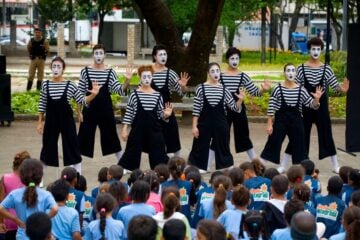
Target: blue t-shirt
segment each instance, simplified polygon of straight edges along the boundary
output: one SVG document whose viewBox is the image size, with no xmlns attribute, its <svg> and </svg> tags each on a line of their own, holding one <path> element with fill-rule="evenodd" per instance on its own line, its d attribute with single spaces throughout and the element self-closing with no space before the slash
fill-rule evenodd
<svg viewBox="0 0 360 240">
<path fill-rule="evenodd" d="M 321 193 L 321 184 L 319 180 L 315 179 L 310 175 L 305 175 L 303 179 L 303 182 L 310 188 L 311 192 L 311 200 L 314 201 L 315 197 L 319 194 Z"/>
<path fill-rule="evenodd" d="M 338 234 L 341 226 L 341 219 L 345 208 L 345 204 L 341 199 L 336 196 L 332 195 L 325 195 L 327 196 L 323 196 L 316 199 L 316 221 L 318 222 L 322 222 L 325 224 L 326 228 L 325 232 L 323 237 L 328 238 L 333 235 Z"/>
<path fill-rule="evenodd" d="M 304 205 L 304 210 L 309 212 L 310 213 L 315 217 L 316 217 L 316 210 L 313 206 L 308 203 L 310 202 L 306 202 Z"/>
<path fill-rule="evenodd" d="M 214 211 L 214 198 L 210 198 L 212 199 L 207 199 L 200 202 L 199 216 L 201 219 L 205 219 L 214 220 L 214 215 L 213 217 Z M 226 200 L 225 203 L 226 209 L 234 209 L 234 207 L 229 200 Z"/>
<path fill-rule="evenodd" d="M 69 190 L 68 199 L 67 197 L 66 206 L 76 209 L 81 215 L 85 210 L 85 198 L 84 193 L 71 187 Z"/>
<path fill-rule="evenodd" d="M 83 226 L 81 226 L 82 230 L 84 230 L 90 222 L 96 218 L 96 214 L 93 208 L 94 207 L 95 199 L 92 197 L 85 194 L 84 195 L 85 200 L 84 204 L 83 221 Z"/>
<path fill-rule="evenodd" d="M 56 239 L 69 240 L 73 240 L 72 235 L 75 231 L 80 233 L 81 229 L 80 228 L 79 216 L 78 212 L 74 209 L 66 206 L 60 206 L 58 209 L 58 213 L 52 219 L 52 233 Z"/>
<path fill-rule="evenodd" d="M 249 205 L 249 209 L 258 210 L 260 210 L 262 206 L 266 201 L 270 199 L 270 195 L 271 181 L 270 179 L 259 176 L 258 176 L 245 180 L 244 184 L 249 190 L 251 194 L 251 204 Z"/>
<path fill-rule="evenodd" d="M 342 232 L 342 233 L 337 234 L 330 237 L 329 240 L 345 240 L 346 238 L 346 232 Z"/>
<path fill-rule="evenodd" d="M 57 207 L 57 204 L 54 199 L 51 193 L 47 191 L 40 188 L 36 187 L 37 197 L 37 201 L 36 206 L 32 208 L 28 208 L 25 202 L 23 202 L 23 196 L 25 191 L 27 187 L 23 187 L 12 191 L 6 197 L 0 204 L 3 208 L 8 209 L 15 209 L 18 218 L 25 223 L 27 218 L 32 214 L 36 212 L 46 212 L 51 209 Z M 24 240 L 28 239 L 25 232 L 25 229 L 19 227 L 16 235 L 17 239 L 24 239 Z"/>
<path fill-rule="evenodd" d="M 235 240 L 238 240 L 242 238 L 239 238 L 240 226 L 243 214 L 245 214 L 244 212 L 238 209 L 227 209 L 218 217 L 217 221 L 225 228 L 226 232 L 227 233 L 231 234 Z M 244 230 L 244 238 L 247 238 L 246 233 Z"/>
<path fill-rule="evenodd" d="M 192 217 L 190 226 L 193 228 L 196 228 L 199 220 L 200 221 L 201 220 L 199 216 L 200 204 L 200 202 L 206 199 L 208 199 L 213 198 L 214 194 L 214 189 L 210 186 L 209 186 L 198 191 L 196 195 L 197 202 L 195 210 Z"/>
<path fill-rule="evenodd" d="M 290 227 L 286 227 L 288 228 L 278 229 L 276 229 L 272 234 L 270 239 L 273 240 L 279 240 L 292 239 L 291 236 L 291 231 Z"/>
<path fill-rule="evenodd" d="M 348 184 L 343 184 L 341 195 L 341 199 L 345 202 L 346 206 L 349 206 L 349 202 L 351 201 L 351 196 L 354 191 L 355 191 L 353 187 L 354 186 L 352 186 Z"/>
<path fill-rule="evenodd" d="M 129 223 L 132 218 L 138 215 L 144 215 L 152 217 L 153 216 L 156 214 L 154 207 L 150 205 L 148 205 L 144 203 L 134 203 L 129 205 L 128 205 L 121 208 L 118 213 L 117 218 L 117 220 L 121 220 L 123 223 L 125 227 L 125 230 L 127 230 L 128 226 Z"/>
<path fill-rule="evenodd" d="M 105 232 L 104 230 L 105 239 L 109 239 L 120 240 L 126 239 L 126 231 L 124 225 L 121 221 L 117 220 L 115 220 L 111 217 L 107 218 L 106 217 Z M 100 229 L 100 219 L 99 219 L 92 221 L 85 230 L 85 233 L 83 239 L 86 240 L 96 240 L 101 239 L 102 235 Z"/>
</svg>

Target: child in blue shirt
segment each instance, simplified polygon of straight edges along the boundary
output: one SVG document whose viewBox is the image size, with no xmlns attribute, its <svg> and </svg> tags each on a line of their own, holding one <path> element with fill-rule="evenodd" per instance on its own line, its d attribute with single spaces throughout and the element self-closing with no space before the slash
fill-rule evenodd
<svg viewBox="0 0 360 240">
<path fill-rule="evenodd" d="M 329 178 L 328 183 L 327 189 L 328 191 L 328 195 L 319 197 L 315 200 L 316 212 L 316 222 L 322 222 L 326 225 L 326 230 L 323 237 L 328 238 L 333 235 L 339 233 L 341 225 L 341 219 L 343 212 L 345 208 L 345 203 L 339 198 L 343 183 L 339 176 L 333 176 Z"/>
<path fill-rule="evenodd" d="M 116 204 L 113 210 L 112 218 L 116 219 L 118 213 L 121 208 L 130 204 L 131 203 L 127 201 L 128 199 L 128 191 L 124 184 L 120 182 L 114 182 L 110 184 L 108 193 L 109 192 L 115 199 L 116 200 Z"/>
<path fill-rule="evenodd" d="M 184 171 L 185 179 L 183 179 L 192 182 L 194 190 L 195 190 L 195 194 L 197 194 L 199 190 L 200 190 L 207 187 L 207 185 L 203 180 L 202 182 L 202 177 L 199 170 L 196 166 L 187 166 Z"/>
<path fill-rule="evenodd" d="M 103 167 L 99 170 L 98 175 L 98 179 L 99 185 L 100 185 L 105 182 L 107 181 L 108 167 Z M 95 199 L 97 196 L 99 191 L 99 187 L 96 187 L 92 189 L 91 193 L 91 197 L 93 197 Z"/>
<path fill-rule="evenodd" d="M 351 206 L 353 207 L 346 208 L 342 217 L 342 221 L 343 227 L 345 231 L 330 237 L 329 240 L 335 240 L 356 239 L 360 239 L 360 230 L 359 232 L 360 224 L 360 208 L 356 206 Z"/>
<path fill-rule="evenodd" d="M 26 233 L 27 237 L 31 240 L 46 240 L 53 239 L 51 233 L 51 228 L 52 226 L 50 217 L 46 214 L 42 212 L 35 212 L 28 217 L 26 221 Z"/>
<path fill-rule="evenodd" d="M 304 210 L 310 212 L 315 218 L 316 216 L 316 210 L 314 204 L 310 199 L 311 195 L 311 191 L 309 187 L 309 186 L 304 183 L 300 183 L 295 185 L 293 193 L 293 199 L 298 199 L 304 202 Z"/>
<path fill-rule="evenodd" d="M 59 209 L 51 193 L 38 187 L 43 177 L 43 165 L 39 160 L 33 159 L 27 159 L 20 165 L 20 178 L 25 187 L 14 190 L 7 195 L 0 205 L 0 215 L 13 221 L 19 226 L 16 235 L 16 239 L 26 240 L 27 239 L 25 232 L 25 222 L 30 215 L 36 212 L 47 212 L 50 218 L 54 217 Z M 16 216 L 12 215 L 7 209 L 15 209 Z"/>
<path fill-rule="evenodd" d="M 345 203 L 348 206 L 351 199 L 351 194 L 352 196 L 353 192 L 360 189 L 360 173 L 359 169 L 351 169 L 348 176 L 348 188 L 345 188 L 345 190 L 343 185 L 342 199 Z"/>
<path fill-rule="evenodd" d="M 74 209 L 66 206 L 66 202 L 70 187 L 65 180 L 60 179 L 55 181 L 55 182 L 51 184 L 50 190 L 54 198 L 58 205 L 58 212 L 56 216 L 52 218 L 52 232 L 53 236 L 57 239 L 68 240 L 82 240 L 80 225 L 79 216 L 78 212 Z"/>
<path fill-rule="evenodd" d="M 350 185 L 348 183 L 349 178 L 349 174 L 350 172 L 353 168 L 349 166 L 342 166 L 339 170 L 339 176 L 342 180 L 344 184 L 343 185 L 341 193 L 341 198 L 345 203 L 348 207 L 349 201 L 349 200 L 353 191 L 353 187 Z"/>
<path fill-rule="evenodd" d="M 294 188 L 296 184 L 299 184 L 303 182 L 305 172 L 303 167 L 302 167 L 298 165 L 293 165 L 287 170 L 286 174 L 288 178 L 289 182 L 289 189 L 287 192 L 286 196 L 289 201 L 292 197 Z"/>
<path fill-rule="evenodd" d="M 305 174 L 303 178 L 303 182 L 310 188 L 311 192 L 311 201 L 314 201 L 315 198 L 321 194 L 321 184 L 319 180 L 314 178 L 313 176 L 315 171 L 315 166 L 314 162 L 308 159 L 304 160 L 300 163 L 303 168 L 304 168 Z"/>
<path fill-rule="evenodd" d="M 85 177 L 82 175 L 80 175 L 76 184 L 75 189 L 84 193 L 85 202 L 84 205 L 84 209 L 82 227 L 81 225 L 82 233 L 84 230 L 90 222 L 96 218 L 96 216 L 95 212 L 93 208 L 95 200 L 92 196 L 90 196 L 86 195 L 87 186 L 87 182 Z"/>
<path fill-rule="evenodd" d="M 95 206 L 96 210 L 100 216 L 100 218 L 89 223 L 88 227 L 86 228 L 84 236 L 84 240 L 112 239 L 120 239 L 118 240 L 126 239 L 126 234 L 124 224 L 120 221 L 112 218 L 112 212 L 115 205 L 116 201 L 111 194 L 107 193 L 100 193 L 96 199 Z"/>
</svg>

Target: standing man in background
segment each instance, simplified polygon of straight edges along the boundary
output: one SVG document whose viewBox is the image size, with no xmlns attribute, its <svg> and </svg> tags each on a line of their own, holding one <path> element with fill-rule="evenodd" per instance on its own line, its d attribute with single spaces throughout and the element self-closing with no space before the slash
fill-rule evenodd
<svg viewBox="0 0 360 240">
<path fill-rule="evenodd" d="M 49 51 L 49 44 L 47 40 L 42 36 L 42 32 L 40 28 L 35 28 L 34 31 L 34 37 L 33 39 L 32 37 L 27 46 L 27 48 L 31 61 L 29 69 L 29 73 L 27 85 L 27 91 L 31 90 L 36 70 L 37 68 L 37 82 L 36 86 L 37 90 L 40 90 L 42 82 L 44 75 L 44 68 L 46 57 Z"/>
</svg>

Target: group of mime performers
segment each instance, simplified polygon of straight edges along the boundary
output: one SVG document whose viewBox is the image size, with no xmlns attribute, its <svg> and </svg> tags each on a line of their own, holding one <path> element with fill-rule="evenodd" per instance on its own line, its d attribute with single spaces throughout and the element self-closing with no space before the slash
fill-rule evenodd
<svg viewBox="0 0 360 240">
<path fill-rule="evenodd" d="M 171 98 L 173 91 L 182 96 L 187 92 L 187 86 L 190 76 L 185 72 L 177 73 L 166 66 L 168 56 L 165 45 L 155 45 L 152 54 L 153 64 L 140 66 L 137 71 L 140 80 L 138 86 L 129 94 L 125 114 L 122 121 L 121 138 L 127 145 L 122 152 L 111 99 L 112 92 L 121 96 L 126 96 L 133 69 L 127 69 L 124 75 L 126 80 L 121 84 L 115 71 L 104 66 L 105 48 L 99 44 L 93 48 L 93 64 L 82 69 L 78 85 L 64 78 L 65 62 L 59 57 L 54 58 L 51 63 L 52 78 L 43 82 L 40 93 L 38 131 L 44 137 L 40 158 L 45 166 L 59 166 L 57 142 L 60 134 L 62 135 L 63 156 L 64 166 L 72 166 L 81 173 L 81 155 L 93 158 L 96 127 L 99 127 L 102 155 L 115 154 L 118 163 L 128 172 L 140 167 L 142 152 L 147 153 L 152 170 L 158 164 L 167 163 L 170 155 L 179 156 L 181 148 L 178 124 L 172 107 Z M 194 138 L 188 160 L 188 164 L 197 166 L 203 174 L 207 172 L 214 158 L 216 169 L 225 169 L 234 166 L 234 160 L 230 150 L 230 130 L 233 125 L 235 149 L 236 153 L 246 151 L 250 161 L 258 159 L 264 163 L 268 161 L 279 164 L 278 171 L 283 173 L 291 158 L 294 165 L 309 157 L 310 136 L 312 124 L 315 123 L 318 131 L 319 159 L 331 158 L 332 171 L 338 173 L 339 167 L 332 133 L 328 104 L 328 89 L 329 85 L 336 93 L 346 93 L 349 87 L 349 81 L 345 78 L 343 83 L 339 84 L 330 66 L 319 61 L 324 46 L 321 39 L 315 38 L 308 41 L 309 60 L 297 68 L 291 62 L 284 66 L 284 81 L 273 86 L 267 112 L 268 120 L 266 129 L 268 136 L 264 149 L 258 158 L 249 136 L 249 126 L 244 103 L 245 91 L 252 96 L 260 96 L 272 87 L 269 80 L 264 80 L 258 88 L 247 74 L 239 70 L 241 51 L 232 47 L 226 51 L 227 67 L 222 73 L 219 63 L 209 63 L 207 80 L 196 87 L 193 108 L 192 134 Z M 77 113 L 80 124 L 77 134 L 71 106 L 71 98 L 77 103 Z M 284 157 L 280 159 L 281 146 L 287 135 L 289 140 Z"/>
</svg>

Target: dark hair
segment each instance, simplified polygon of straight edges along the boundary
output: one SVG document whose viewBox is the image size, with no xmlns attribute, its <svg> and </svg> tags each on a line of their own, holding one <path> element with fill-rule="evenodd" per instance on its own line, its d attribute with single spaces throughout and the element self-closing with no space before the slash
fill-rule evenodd
<svg viewBox="0 0 360 240">
<path fill-rule="evenodd" d="M 136 169 L 132 171 L 127 181 L 129 187 L 131 187 L 134 183 L 136 181 L 142 176 L 143 172 L 141 169 Z"/>
<path fill-rule="evenodd" d="M 283 71 L 285 72 L 287 67 L 290 66 L 294 66 L 294 67 L 296 66 L 292 63 L 288 63 L 284 65 Z"/>
<path fill-rule="evenodd" d="M 135 181 L 130 191 L 130 194 L 131 198 L 133 201 L 145 203 L 147 200 L 149 196 L 150 192 L 150 186 L 148 182 L 142 180 L 138 180 L 136 181 Z"/>
<path fill-rule="evenodd" d="M 109 191 L 108 192 L 116 199 L 117 203 L 121 202 L 122 201 L 126 201 L 128 193 L 128 191 L 124 184 L 122 182 L 116 181 L 117 182 L 112 182 L 109 187 Z"/>
<path fill-rule="evenodd" d="M 238 58 L 241 59 L 241 51 L 238 49 L 234 47 L 229 47 L 228 50 L 227 50 L 225 55 L 227 60 L 233 55 L 236 54 L 240 57 Z"/>
<path fill-rule="evenodd" d="M 347 224 L 346 233 L 346 239 L 352 240 L 356 240 L 360 239 L 360 230 L 359 232 L 360 224 L 360 208 L 356 206 L 354 206 L 345 209 L 343 215 L 343 219 L 346 224 Z"/>
<path fill-rule="evenodd" d="M 175 211 L 179 211 L 180 209 L 180 196 L 178 188 L 174 187 L 168 187 L 162 190 L 161 201 L 164 207 L 164 219 L 167 219 L 172 216 Z"/>
<path fill-rule="evenodd" d="M 209 184 L 213 185 L 212 184 L 214 179 L 218 176 L 224 175 L 225 174 L 221 171 L 215 171 L 210 175 Z"/>
<path fill-rule="evenodd" d="M 35 207 L 35 206 L 37 202 L 37 195 L 36 188 L 40 183 L 42 179 L 43 175 L 43 167 L 42 163 L 38 160 L 29 158 L 29 159 L 24 160 L 20 166 L 20 177 L 21 181 L 26 187 L 26 189 L 23 196 L 23 202 L 25 202 L 28 208 L 30 208 Z"/>
<path fill-rule="evenodd" d="M 145 170 L 147 171 L 144 171 L 142 176 L 141 179 L 149 183 L 150 187 L 150 190 L 153 192 L 158 193 L 160 184 L 158 178 L 158 176 L 155 171 L 149 170 Z"/>
<path fill-rule="evenodd" d="M 230 177 L 232 184 L 233 187 L 235 187 L 239 185 L 243 184 L 244 180 L 244 172 L 241 168 L 237 167 L 232 167 L 228 172 L 228 176 Z"/>
<path fill-rule="evenodd" d="M 227 196 L 227 192 L 231 187 L 231 180 L 228 176 L 222 175 L 224 176 L 219 176 L 214 179 L 213 181 L 213 185 L 215 192 L 213 203 L 214 210 L 213 215 L 214 213 L 214 219 L 218 219 L 217 218 L 222 212 L 226 210 L 226 204 L 225 204 Z"/>
<path fill-rule="evenodd" d="M 242 215 L 242 218 L 240 227 L 239 238 L 244 238 L 244 229 L 248 234 L 249 239 L 256 240 L 260 239 L 262 233 L 265 237 L 266 236 L 264 224 L 265 218 L 262 212 L 257 211 L 253 210 L 249 210 L 249 211 Z"/>
<path fill-rule="evenodd" d="M 105 54 L 106 52 L 104 45 L 100 44 L 97 44 L 93 47 L 92 52 L 93 54 L 95 50 L 101 49 L 105 50 L 104 51 Z"/>
<path fill-rule="evenodd" d="M 303 211 L 298 211 L 300 212 L 295 213 L 291 219 L 291 235 L 292 239 L 314 239 L 316 236 L 316 222 L 315 218 L 311 213 Z"/>
<path fill-rule="evenodd" d="M 192 172 L 188 172 L 188 174 L 185 174 L 186 178 L 186 180 L 191 182 L 194 189 L 196 191 L 198 190 L 201 184 L 201 175 L 199 171 L 190 171 Z"/>
<path fill-rule="evenodd" d="M 168 162 L 168 168 L 171 175 L 173 179 L 178 180 L 176 179 L 180 179 L 181 175 L 182 175 L 185 168 L 186 163 L 184 159 L 180 157 L 176 156 L 170 158 Z"/>
<path fill-rule="evenodd" d="M 305 172 L 303 167 L 302 167 L 298 165 L 293 165 L 287 170 L 286 174 L 290 183 L 293 184 L 297 183 L 301 183 L 303 180 Z"/>
<path fill-rule="evenodd" d="M 168 167 L 168 165 L 166 164 L 157 164 L 159 165 L 155 166 L 154 170 L 157 174 L 159 178 L 159 182 L 161 183 L 166 181 L 169 178 L 170 174 Z"/>
<path fill-rule="evenodd" d="M 176 219 L 169 219 L 164 225 L 162 230 L 163 238 L 166 240 L 184 240 L 184 239 L 186 235 L 186 228 L 185 224 L 182 220 Z"/>
<path fill-rule="evenodd" d="M 77 180 L 79 175 L 76 169 L 72 167 L 66 167 L 62 170 L 61 175 L 61 179 L 65 179 L 68 183 L 77 185 L 76 184 Z"/>
<path fill-rule="evenodd" d="M 64 73 L 66 66 L 65 61 L 59 56 L 57 56 L 53 58 L 50 65 L 50 67 L 51 69 L 53 64 L 56 60 L 57 61 L 62 63 L 63 71 Z"/>
<path fill-rule="evenodd" d="M 113 208 L 114 209 L 116 202 L 115 198 L 110 194 L 108 193 L 100 193 L 97 197 L 95 203 L 95 209 L 96 209 L 100 216 L 100 222 L 99 226 L 101 234 L 102 235 L 101 240 L 105 240 L 106 217 L 106 215 L 107 212 L 112 212 Z"/>
<path fill-rule="evenodd" d="M 352 169 L 349 173 L 348 179 L 348 183 L 352 185 L 350 186 L 353 186 L 354 190 L 356 190 L 360 189 L 360 174 L 359 169 Z"/>
<path fill-rule="evenodd" d="M 156 238 L 157 233 L 158 229 L 157 223 L 152 217 L 143 215 L 137 215 L 131 219 L 129 223 L 127 232 L 128 240 L 155 240 Z"/>
<path fill-rule="evenodd" d="M 163 50 L 167 51 L 166 46 L 162 44 L 158 44 L 154 46 L 152 52 L 152 61 L 155 62 L 156 62 L 155 56 L 156 57 L 158 51 Z"/>
<path fill-rule="evenodd" d="M 251 197 L 250 192 L 244 185 L 238 185 L 233 189 L 232 196 L 231 195 L 232 202 L 235 206 L 244 207 L 248 205 Z"/>
<path fill-rule="evenodd" d="M 42 32 L 41 28 L 37 27 L 36 28 L 35 26 L 34 31 L 38 31 Z"/>
<path fill-rule="evenodd" d="M 240 165 L 240 168 L 245 172 L 247 170 L 253 171 L 257 176 L 263 176 L 264 172 L 266 169 L 264 165 L 257 159 L 255 159 L 250 162 L 245 162 Z"/>
<path fill-rule="evenodd" d="M 64 180 L 63 179 L 59 179 L 57 180 L 51 184 L 50 191 L 52 194 L 56 202 L 61 202 L 66 200 L 69 193 L 70 187 L 68 183 Z"/>
<path fill-rule="evenodd" d="M 216 62 L 212 62 L 210 63 L 209 63 L 207 72 L 209 72 L 211 67 L 216 66 L 220 69 L 220 65 Z"/>
<path fill-rule="evenodd" d="M 108 170 L 108 175 L 110 175 L 113 179 L 118 180 L 120 180 L 122 178 L 124 170 L 122 169 L 124 168 L 119 165 L 111 165 Z"/>
<path fill-rule="evenodd" d="M 82 175 L 79 175 L 77 181 L 76 186 L 75 184 L 75 189 L 80 191 L 85 192 L 87 189 L 87 182 L 86 178 Z"/>
<path fill-rule="evenodd" d="M 107 180 L 108 167 L 103 167 L 99 170 L 98 175 L 98 182 L 103 183 L 101 182 L 106 182 Z"/>
<path fill-rule="evenodd" d="M 304 202 L 305 203 L 309 201 L 310 201 L 311 194 L 311 190 L 308 185 L 307 185 L 304 183 L 299 183 L 294 186 L 293 194 L 293 198 L 296 199 L 298 199 Z"/>
<path fill-rule="evenodd" d="M 288 224 L 289 226 L 291 223 L 291 219 L 294 214 L 300 211 L 304 211 L 304 202 L 298 199 L 291 199 L 287 201 L 284 207 L 284 217 L 286 221 Z"/>
<path fill-rule="evenodd" d="M 227 235 L 225 230 L 223 226 L 218 222 L 215 220 L 207 220 L 204 219 L 200 220 L 197 227 L 197 231 L 198 231 L 203 234 L 206 238 L 206 240 L 225 240 L 227 239 Z"/>
<path fill-rule="evenodd" d="M 307 45 L 307 49 L 310 50 L 311 48 L 311 46 L 320 46 L 322 51 L 324 47 L 324 44 L 322 40 L 318 37 L 315 37 L 313 38 L 309 40 L 308 39 Z"/>
<path fill-rule="evenodd" d="M 29 153 L 27 151 L 23 151 L 18 153 L 17 153 L 14 158 L 13 163 L 13 169 L 14 171 L 19 169 L 20 166 L 22 162 L 26 159 L 31 158 Z"/>
<path fill-rule="evenodd" d="M 289 185 L 289 181 L 287 177 L 283 175 L 278 175 L 274 177 L 271 184 L 271 187 L 275 193 L 279 195 L 283 195 L 288 191 Z"/>
<path fill-rule="evenodd" d="M 301 163 L 300 163 L 302 167 L 303 167 L 305 171 L 305 175 L 311 175 L 313 174 L 315 169 L 315 165 L 314 162 L 308 159 L 301 161 Z"/>
<path fill-rule="evenodd" d="M 51 225 L 52 225 L 50 217 L 45 213 L 43 212 L 36 212 L 32 214 L 26 219 L 26 230 L 25 228 L 26 234 L 30 240 L 45 240 L 51 233 Z"/>
<path fill-rule="evenodd" d="M 360 207 L 360 190 L 357 190 L 353 192 L 351 196 L 351 201 L 354 206 L 356 206 Z"/>
<path fill-rule="evenodd" d="M 350 172 L 353 168 L 349 166 L 343 166 L 341 167 L 340 167 L 339 171 L 339 175 L 341 179 L 342 179 L 345 184 L 348 184 L 348 180 L 349 174 Z"/>
<path fill-rule="evenodd" d="M 267 168 L 264 172 L 264 177 L 269 179 L 272 180 L 275 176 L 280 175 L 279 171 L 275 168 Z"/>
<path fill-rule="evenodd" d="M 329 178 L 327 188 L 329 194 L 332 194 L 338 196 L 342 190 L 343 182 L 339 176 L 333 176 Z"/>
</svg>

